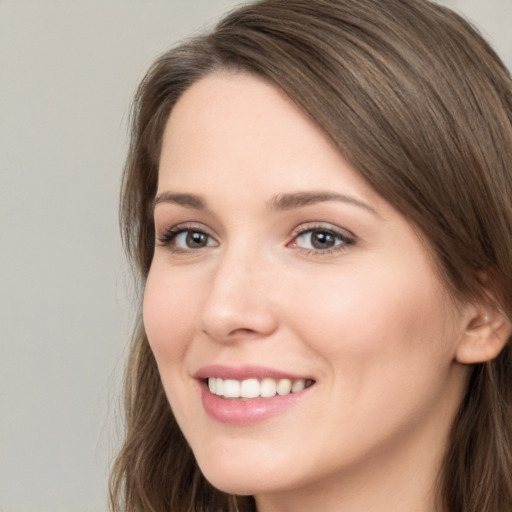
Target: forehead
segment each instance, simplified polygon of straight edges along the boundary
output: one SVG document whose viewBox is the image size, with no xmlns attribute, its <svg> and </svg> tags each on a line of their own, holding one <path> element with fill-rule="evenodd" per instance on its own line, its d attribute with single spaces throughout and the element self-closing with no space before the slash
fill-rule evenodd
<svg viewBox="0 0 512 512">
<path fill-rule="evenodd" d="M 265 151 L 276 151 L 287 147 L 297 140 L 307 140 L 311 143 L 318 141 L 325 145 L 333 145 L 325 134 L 297 107 L 287 95 L 276 86 L 258 76 L 242 73 L 217 72 L 208 75 L 192 85 L 177 102 L 170 115 L 165 130 L 163 144 L 162 159 L 171 151 L 175 157 L 187 151 L 187 158 L 191 158 L 189 143 L 201 143 L 201 151 L 230 150 L 226 157 L 237 148 L 244 149 L 247 155 L 265 157 Z"/>
<path fill-rule="evenodd" d="M 237 186 L 250 186 L 259 189 L 263 183 L 274 189 L 281 185 L 299 190 L 306 189 L 329 189 L 336 186 L 336 182 L 343 178 L 345 192 L 352 188 L 358 188 L 360 193 L 375 195 L 348 164 L 329 137 L 279 88 L 260 77 L 243 73 L 220 72 L 209 75 L 192 85 L 177 102 L 169 117 L 164 133 L 160 164 L 159 191 L 187 186 L 192 182 L 197 186 L 218 186 L 220 182 L 225 186 L 236 182 Z"/>
</svg>

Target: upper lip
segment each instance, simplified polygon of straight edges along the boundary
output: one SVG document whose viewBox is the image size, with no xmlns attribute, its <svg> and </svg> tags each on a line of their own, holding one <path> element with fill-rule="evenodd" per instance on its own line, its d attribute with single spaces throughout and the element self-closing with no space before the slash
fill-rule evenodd
<svg viewBox="0 0 512 512">
<path fill-rule="evenodd" d="M 297 379 L 314 380 L 310 376 L 294 374 L 289 372 L 260 366 L 242 365 L 244 366 L 232 366 L 217 364 L 212 364 L 200 368 L 193 376 L 197 379 L 204 380 L 211 377 L 226 379 L 243 380 L 251 378 L 261 379 L 266 378 L 282 379 L 299 380 Z"/>
</svg>

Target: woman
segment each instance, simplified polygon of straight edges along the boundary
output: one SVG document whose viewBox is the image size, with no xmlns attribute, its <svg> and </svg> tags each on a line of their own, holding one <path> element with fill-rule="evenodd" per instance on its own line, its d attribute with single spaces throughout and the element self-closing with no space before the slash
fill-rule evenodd
<svg viewBox="0 0 512 512">
<path fill-rule="evenodd" d="M 512 292 L 512 83 L 501 61 L 475 31 L 452 11 L 424 0 L 263 0 L 238 9 L 221 21 L 212 34 L 187 42 L 159 58 L 141 85 L 135 101 L 132 141 L 124 178 L 121 213 L 126 246 L 142 280 L 145 298 L 128 365 L 126 440 L 112 473 L 113 510 L 196 511 L 374 511 L 501 512 L 512 509 L 512 362 L 510 349 Z"/>
</svg>

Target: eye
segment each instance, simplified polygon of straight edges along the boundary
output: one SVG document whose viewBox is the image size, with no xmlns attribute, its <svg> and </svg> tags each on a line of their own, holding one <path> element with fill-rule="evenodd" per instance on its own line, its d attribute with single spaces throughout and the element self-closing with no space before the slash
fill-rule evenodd
<svg viewBox="0 0 512 512">
<path fill-rule="evenodd" d="M 344 249 L 348 246 L 354 244 L 354 237 L 348 234 L 335 229 L 321 226 L 317 227 L 303 228 L 299 229 L 293 241 L 290 246 L 302 249 L 315 253 L 327 253 Z"/>
<path fill-rule="evenodd" d="M 216 241 L 209 234 L 202 230 L 193 227 L 175 226 L 165 232 L 159 238 L 160 245 L 167 246 L 174 252 L 184 252 L 197 250 L 218 245 Z"/>
<path fill-rule="evenodd" d="M 213 245 L 211 240 L 209 236 L 205 233 L 197 231 L 183 231 L 175 236 L 174 241 L 174 245 L 179 248 L 186 249 L 197 249 Z"/>
</svg>

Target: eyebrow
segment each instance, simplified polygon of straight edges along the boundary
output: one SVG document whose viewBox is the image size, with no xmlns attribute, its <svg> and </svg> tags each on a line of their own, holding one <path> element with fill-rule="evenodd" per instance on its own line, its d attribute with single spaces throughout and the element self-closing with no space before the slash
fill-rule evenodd
<svg viewBox="0 0 512 512">
<path fill-rule="evenodd" d="M 156 197 L 153 202 L 153 210 L 159 203 L 167 203 L 176 204 L 188 208 L 200 210 L 208 210 L 205 201 L 198 196 L 191 194 L 179 193 L 163 192 Z"/>
<path fill-rule="evenodd" d="M 319 191 L 317 192 L 301 192 L 286 194 L 281 194 L 272 199 L 269 204 L 271 210 L 281 211 L 294 209 L 318 203 L 334 201 L 341 202 L 362 208 L 378 216 L 380 216 L 375 209 L 363 201 L 354 197 L 330 191 Z"/>
<path fill-rule="evenodd" d="M 372 207 L 363 201 L 354 197 L 330 191 L 315 191 L 311 192 L 302 192 L 282 194 L 276 196 L 268 202 L 268 206 L 271 211 L 283 211 L 296 209 L 322 202 L 336 201 L 359 207 L 379 216 L 378 212 Z M 157 196 L 153 202 L 153 210 L 158 204 L 165 203 L 177 204 L 184 207 L 198 210 L 207 211 L 208 209 L 206 202 L 199 196 L 193 194 L 164 192 Z"/>
</svg>

